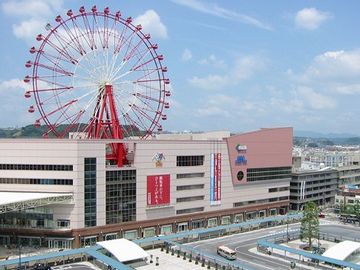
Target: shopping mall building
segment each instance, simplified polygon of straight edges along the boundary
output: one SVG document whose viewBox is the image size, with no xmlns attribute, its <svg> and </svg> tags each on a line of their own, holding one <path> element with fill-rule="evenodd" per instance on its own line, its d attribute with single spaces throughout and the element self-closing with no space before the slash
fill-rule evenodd
<svg viewBox="0 0 360 270">
<path fill-rule="evenodd" d="M 22 245 L 45 246 L 52 248 L 68 248 L 91 245 L 98 241 L 123 237 L 131 239 L 238 222 L 251 219 L 286 213 L 288 211 L 292 160 L 292 145 L 293 133 L 292 128 L 270 128 L 231 136 L 229 132 L 218 132 L 195 134 L 163 134 L 149 140 L 125 140 L 128 164 L 122 167 L 111 165 L 106 159 L 107 140 L 43 139 L 0 139 L 0 245 L 21 243 Z"/>
</svg>

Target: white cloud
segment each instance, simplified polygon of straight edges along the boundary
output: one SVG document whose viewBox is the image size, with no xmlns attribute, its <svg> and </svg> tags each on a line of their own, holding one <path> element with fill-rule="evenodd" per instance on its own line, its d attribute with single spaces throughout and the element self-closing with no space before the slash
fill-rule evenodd
<svg viewBox="0 0 360 270">
<path fill-rule="evenodd" d="M 225 88 L 227 86 L 234 83 L 233 82 L 230 76 L 225 75 L 225 76 L 209 74 L 208 76 L 199 78 L 200 77 L 195 76 L 189 80 L 190 83 L 197 87 L 204 89 L 212 90 Z"/>
<path fill-rule="evenodd" d="M 272 30 L 272 27 L 267 24 L 256 19 L 250 16 L 227 9 L 217 5 L 217 4 L 205 2 L 197 0 L 172 0 L 174 3 L 185 6 L 192 9 L 203 13 L 208 14 L 225 19 L 239 22 L 257 27 L 263 29 L 268 30 Z"/>
<path fill-rule="evenodd" d="M 360 94 L 360 84 L 348 84 L 350 85 L 346 85 L 338 86 L 335 88 L 337 92 L 341 94 L 348 95 Z"/>
<path fill-rule="evenodd" d="M 40 20 L 42 19 L 37 19 L 33 18 L 33 19 L 23 21 L 19 24 L 15 25 L 13 25 L 13 32 L 16 37 L 20 39 L 31 40 L 35 40 L 36 35 L 37 35 L 45 30 L 46 21 Z"/>
<path fill-rule="evenodd" d="M 143 14 L 139 16 L 134 19 L 134 23 L 135 25 L 140 24 L 142 25 L 144 31 L 150 33 L 153 37 L 166 39 L 168 37 L 167 30 L 166 26 L 162 23 L 160 17 L 154 10 L 150 9 L 151 10 L 148 10 Z"/>
<path fill-rule="evenodd" d="M 0 117 L 0 126 L 6 126 L 10 127 L 14 125 L 15 122 L 18 126 L 26 125 L 34 121 L 33 116 L 29 113 L 27 111 L 29 105 L 25 101 L 24 94 L 25 90 L 27 90 L 29 86 L 19 79 L 13 79 L 9 80 L 0 82 L 0 91 L 1 109 L 3 115 L 12 116 L 10 117 Z M 16 106 L 13 105 L 16 104 Z"/>
<path fill-rule="evenodd" d="M 186 62 L 192 59 L 192 52 L 188 49 L 187 48 L 183 51 L 182 55 L 181 60 L 182 58 L 182 61 Z"/>
<path fill-rule="evenodd" d="M 319 110 L 324 109 L 331 109 L 336 107 L 336 101 L 332 98 L 330 97 L 314 91 L 312 88 L 303 86 L 299 86 L 297 90 L 298 95 L 302 98 L 309 104 L 311 108 Z"/>
<path fill-rule="evenodd" d="M 253 56 L 247 56 L 236 59 L 231 70 L 230 70 L 225 74 L 210 74 L 204 77 L 199 77 L 195 76 L 189 80 L 190 83 L 199 88 L 212 90 L 217 89 L 219 90 L 231 85 L 237 85 L 242 81 L 250 78 L 257 72 L 261 70 L 265 67 L 265 61 L 259 57 Z"/>
<path fill-rule="evenodd" d="M 203 65 L 209 65 L 218 68 L 225 68 L 226 66 L 226 65 L 224 61 L 225 60 L 219 59 L 214 55 L 212 54 L 208 57 L 200 60 L 199 63 Z"/>
<path fill-rule="evenodd" d="M 320 27 L 320 25 L 332 17 L 331 13 L 321 11 L 316 9 L 317 8 L 305 8 L 299 11 L 298 11 L 295 17 L 295 23 L 297 27 L 302 28 L 308 30 L 314 30 Z"/>
<path fill-rule="evenodd" d="M 59 13 L 63 13 L 63 0 L 23 0 L 19 1 L 7 1 L 2 3 L 1 7 L 4 13 L 10 16 L 20 17 L 20 22 L 12 25 L 14 35 L 18 38 L 26 41 L 30 44 L 34 43 L 35 37 L 37 34 L 45 32 L 45 27 L 46 23 L 53 20 L 55 16 Z"/>
<path fill-rule="evenodd" d="M 1 6 L 4 12 L 9 15 L 13 16 L 17 16 L 24 17 L 22 16 L 35 17 L 40 17 L 49 16 L 53 10 L 57 10 L 61 9 L 63 2 L 62 0 L 25 0 L 21 1 L 11 1 L 3 2 Z"/>
<path fill-rule="evenodd" d="M 321 79 L 326 80 L 339 80 L 353 78 L 358 78 L 360 75 L 360 49 L 350 51 L 329 51 L 315 57 L 313 61 L 310 65 L 308 69 L 306 70 L 304 79 L 310 80 L 313 79 L 317 80 Z"/>
</svg>

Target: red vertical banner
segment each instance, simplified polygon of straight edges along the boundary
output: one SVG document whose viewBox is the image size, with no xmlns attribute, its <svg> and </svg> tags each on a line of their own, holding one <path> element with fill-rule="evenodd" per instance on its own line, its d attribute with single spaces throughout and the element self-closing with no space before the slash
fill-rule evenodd
<svg viewBox="0 0 360 270">
<path fill-rule="evenodd" d="M 170 175 L 153 175 L 151 176 L 147 176 L 147 205 L 150 206 L 155 206 L 169 204 L 170 202 Z"/>
<path fill-rule="evenodd" d="M 218 163 L 217 154 L 215 154 L 214 163 L 214 201 L 218 201 Z"/>
<path fill-rule="evenodd" d="M 217 153 L 217 157 L 216 158 L 218 167 L 217 170 L 217 200 L 221 201 L 221 153 Z"/>
</svg>

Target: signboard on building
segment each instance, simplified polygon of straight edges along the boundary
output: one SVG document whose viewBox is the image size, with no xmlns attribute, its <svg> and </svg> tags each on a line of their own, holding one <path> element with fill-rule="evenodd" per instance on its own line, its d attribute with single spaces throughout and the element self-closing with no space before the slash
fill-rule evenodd
<svg viewBox="0 0 360 270">
<path fill-rule="evenodd" d="M 210 159 L 210 204 L 212 205 L 216 205 L 221 203 L 221 153 L 212 153 Z"/>
<path fill-rule="evenodd" d="M 150 206 L 158 206 L 163 205 L 170 204 L 170 175 L 168 174 L 166 175 L 155 175 L 147 176 L 147 205 Z"/>
</svg>

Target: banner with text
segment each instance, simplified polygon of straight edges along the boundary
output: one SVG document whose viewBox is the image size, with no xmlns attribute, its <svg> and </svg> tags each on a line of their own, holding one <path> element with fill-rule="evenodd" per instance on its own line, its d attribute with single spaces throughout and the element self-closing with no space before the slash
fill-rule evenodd
<svg viewBox="0 0 360 270">
<path fill-rule="evenodd" d="M 221 153 L 212 153 L 210 159 L 210 204 L 212 205 L 216 205 L 221 203 Z"/>
<path fill-rule="evenodd" d="M 154 206 L 165 205 L 170 203 L 170 176 L 169 174 L 167 175 L 157 175 L 147 176 L 147 205 L 150 206 Z"/>
</svg>

